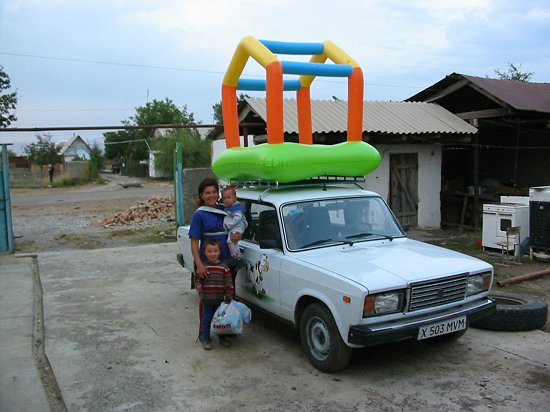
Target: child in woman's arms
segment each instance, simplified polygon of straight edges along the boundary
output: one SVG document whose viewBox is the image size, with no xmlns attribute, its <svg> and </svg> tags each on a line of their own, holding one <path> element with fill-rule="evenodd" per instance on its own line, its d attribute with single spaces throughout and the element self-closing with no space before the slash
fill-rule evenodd
<svg viewBox="0 0 550 412">
<path fill-rule="evenodd" d="M 230 185 L 223 188 L 222 191 L 222 201 L 225 207 L 225 211 L 229 214 L 224 219 L 224 228 L 230 233 L 238 233 L 242 236 L 247 226 L 247 222 L 244 213 L 244 209 L 238 202 L 236 196 L 236 191 L 234 186 Z M 242 256 L 237 242 L 231 242 L 231 237 L 229 234 L 227 244 L 232 257 L 238 259 Z"/>
</svg>

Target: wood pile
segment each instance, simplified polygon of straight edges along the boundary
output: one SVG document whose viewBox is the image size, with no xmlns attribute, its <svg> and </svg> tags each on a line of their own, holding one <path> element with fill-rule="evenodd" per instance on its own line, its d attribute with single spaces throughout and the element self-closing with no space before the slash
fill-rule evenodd
<svg viewBox="0 0 550 412">
<path fill-rule="evenodd" d="M 173 196 L 169 195 L 167 196 L 155 196 L 150 198 L 145 201 L 141 202 L 125 211 L 118 212 L 99 221 L 98 225 L 106 228 L 119 225 L 125 225 L 133 223 L 148 221 L 159 219 L 174 219 L 174 203 Z"/>
</svg>

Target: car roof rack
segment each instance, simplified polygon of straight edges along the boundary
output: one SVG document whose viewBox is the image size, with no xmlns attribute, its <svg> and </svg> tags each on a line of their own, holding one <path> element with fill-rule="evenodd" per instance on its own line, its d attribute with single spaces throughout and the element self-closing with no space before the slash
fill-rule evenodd
<svg viewBox="0 0 550 412">
<path fill-rule="evenodd" d="M 282 183 L 277 181 L 257 179 L 246 179 L 242 180 L 236 179 L 231 179 L 230 183 L 243 188 L 266 188 L 277 189 L 316 186 L 322 185 L 325 186 L 328 184 L 355 184 L 360 188 L 364 188 L 359 184 L 365 182 L 365 176 L 359 176 L 352 177 L 344 176 L 318 176 L 298 181 Z"/>
</svg>

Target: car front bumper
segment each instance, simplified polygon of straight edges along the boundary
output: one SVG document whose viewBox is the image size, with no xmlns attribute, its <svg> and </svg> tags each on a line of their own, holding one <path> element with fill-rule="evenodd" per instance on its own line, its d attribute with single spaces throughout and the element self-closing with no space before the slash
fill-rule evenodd
<svg viewBox="0 0 550 412">
<path fill-rule="evenodd" d="M 496 302 L 486 297 L 485 299 L 462 305 L 458 308 L 455 307 L 443 312 L 439 312 L 435 315 L 432 313 L 417 317 L 372 325 L 355 325 L 350 327 L 348 335 L 348 343 L 360 346 L 372 346 L 385 343 L 396 342 L 407 339 L 416 339 L 419 332 L 419 328 L 438 322 L 449 320 L 463 316 L 466 316 L 467 322 L 467 327 L 472 322 L 490 315 L 496 311 Z"/>
</svg>

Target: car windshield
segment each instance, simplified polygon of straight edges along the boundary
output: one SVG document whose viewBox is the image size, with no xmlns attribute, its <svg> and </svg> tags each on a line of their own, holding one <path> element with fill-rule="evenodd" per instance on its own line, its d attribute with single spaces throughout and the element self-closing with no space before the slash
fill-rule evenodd
<svg viewBox="0 0 550 412">
<path fill-rule="evenodd" d="M 358 242 L 385 239 L 392 240 L 396 237 L 403 237 L 404 233 L 387 206 L 381 198 L 372 196 L 373 197 L 356 197 L 293 203 L 285 205 L 282 209 L 287 245 L 290 250 L 298 250 L 316 247 L 324 247 L 336 244 L 352 244 Z"/>
</svg>

